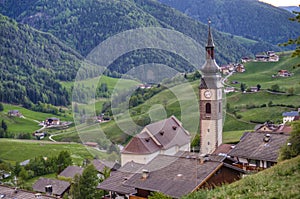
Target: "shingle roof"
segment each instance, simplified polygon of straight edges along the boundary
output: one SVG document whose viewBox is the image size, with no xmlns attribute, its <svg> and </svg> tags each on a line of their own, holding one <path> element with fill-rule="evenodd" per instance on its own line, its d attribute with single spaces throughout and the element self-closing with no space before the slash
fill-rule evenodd
<svg viewBox="0 0 300 199">
<path fill-rule="evenodd" d="M 122 151 L 122 153 L 139 154 L 149 154 L 160 150 L 161 149 L 168 149 L 174 146 L 182 146 L 190 142 L 190 135 L 182 126 L 182 125 L 175 116 L 171 116 L 170 118 L 157 122 L 148 125 L 128 143 L 126 147 Z"/>
<path fill-rule="evenodd" d="M 179 157 L 173 156 L 159 155 L 141 169 L 149 171 L 148 178 L 142 178 L 142 173 L 137 173 L 134 175 L 123 184 L 145 190 L 161 192 L 165 194 L 175 198 L 179 198 L 193 191 L 201 185 L 205 183 L 210 177 L 213 174 L 223 166 L 227 166 L 225 164 L 219 161 L 209 160 L 200 165 L 199 159 L 195 158 Z M 236 170 L 238 169 L 232 168 Z"/>
<path fill-rule="evenodd" d="M 121 165 L 119 163 L 115 162 L 108 161 L 104 160 L 94 159 L 93 162 L 93 164 L 97 171 L 102 172 L 106 166 L 108 168 L 111 170 L 115 170 L 119 169 Z"/>
<path fill-rule="evenodd" d="M 241 169 L 231 166 L 223 162 L 225 158 L 224 156 L 220 156 L 212 155 L 206 158 L 205 162 L 201 164 L 199 160 L 199 153 L 184 152 L 175 156 L 159 155 L 147 164 L 145 165 L 129 162 L 122 167 L 117 172 L 113 172 L 112 176 L 107 179 L 98 186 L 99 189 L 107 190 L 125 194 L 134 193 L 136 188 L 152 191 L 158 191 L 173 197 L 178 198 L 191 192 L 203 184 L 219 169 L 224 166 L 242 173 L 245 173 Z M 148 171 L 149 173 L 148 178 L 142 178 L 143 171 Z"/>
<path fill-rule="evenodd" d="M 0 186 L 0 194 L 1 194 L 5 195 L 4 199 L 31 199 L 35 198 L 35 197 L 37 193 L 28 191 L 26 190 L 22 190 L 18 189 L 16 193 L 14 188 L 1 185 Z M 48 196 L 44 195 L 41 195 L 40 194 L 39 199 L 52 199 L 57 197 Z"/>
<path fill-rule="evenodd" d="M 52 185 L 52 193 L 59 196 L 63 194 L 70 186 L 70 183 L 65 181 L 53 179 L 43 178 L 41 178 L 32 186 L 33 190 L 38 192 L 45 193 L 45 187 L 48 185 Z"/>
<path fill-rule="evenodd" d="M 73 177 L 77 174 L 81 175 L 84 169 L 82 167 L 76 166 L 68 166 L 67 168 L 62 171 L 59 175 L 59 176 L 63 176 L 69 178 L 75 178 Z"/>
<path fill-rule="evenodd" d="M 102 190 L 113 191 L 122 194 L 132 194 L 136 193 L 136 192 L 135 188 L 128 186 L 124 185 L 124 182 L 128 179 L 138 171 L 142 168 L 143 164 L 139 164 L 134 162 L 129 162 L 127 163 L 117 171 L 112 172 L 110 177 L 103 181 L 103 182 L 99 184 L 97 188 Z"/>
<path fill-rule="evenodd" d="M 275 133 L 265 133 L 255 132 L 249 133 L 251 132 L 245 132 L 240 141 L 228 155 L 236 157 L 247 158 L 245 159 L 261 160 L 275 162 L 277 162 L 278 154 L 280 147 L 284 145 L 288 139 L 289 135 L 285 134 Z M 264 141 L 264 138 L 268 135 L 266 134 L 270 135 L 269 140 L 268 142 Z"/>
<path fill-rule="evenodd" d="M 234 145 L 228 144 L 222 144 L 212 153 L 217 155 L 220 154 L 227 154 L 232 150 L 232 146 Z"/>
</svg>

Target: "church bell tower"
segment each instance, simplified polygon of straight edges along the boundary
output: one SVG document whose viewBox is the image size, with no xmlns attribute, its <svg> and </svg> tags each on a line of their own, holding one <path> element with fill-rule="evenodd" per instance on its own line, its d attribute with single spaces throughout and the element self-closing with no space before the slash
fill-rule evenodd
<svg viewBox="0 0 300 199">
<path fill-rule="evenodd" d="M 208 39 L 206 47 L 206 60 L 205 64 L 201 67 L 202 76 L 199 88 L 200 109 L 200 153 L 205 154 L 211 154 L 222 142 L 223 115 L 222 108 L 223 90 L 223 86 L 221 82 L 221 76 L 219 71 L 219 67 L 215 61 L 214 54 L 214 47 L 213 38 L 211 33 L 210 20 L 208 23 Z"/>
</svg>

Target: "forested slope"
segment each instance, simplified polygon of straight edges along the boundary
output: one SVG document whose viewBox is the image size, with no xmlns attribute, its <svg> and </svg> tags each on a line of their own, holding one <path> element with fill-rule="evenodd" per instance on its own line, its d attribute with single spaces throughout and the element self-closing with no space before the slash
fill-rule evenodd
<svg viewBox="0 0 300 199">
<path fill-rule="evenodd" d="M 293 14 L 283 9 L 275 7 L 269 4 L 264 3 L 257 0 L 209 0 L 211 1 L 203 0 L 159 0 L 159 1 L 185 13 L 186 14 L 202 22 L 206 22 L 209 17 L 213 22 L 212 26 L 221 31 L 260 41 L 265 41 L 274 44 L 285 42 L 290 38 L 295 38 L 300 35 L 300 24 L 288 20 L 294 16 Z"/>
<path fill-rule="evenodd" d="M 49 33 L 43 33 L 32 28 L 27 25 L 22 25 L 7 17 L 0 15 L 0 65 L 1 70 L 0 79 L 0 101 L 4 102 L 30 105 L 30 103 L 36 103 L 39 101 L 56 105 L 66 105 L 70 103 L 69 94 L 61 85 L 58 81 L 69 81 L 74 79 L 77 71 L 83 58 L 73 50 L 65 45 Z"/>
<path fill-rule="evenodd" d="M 151 0 L 142 0 L 102 1 L 90 0 L 86 1 L 80 0 L 53 1 L 49 0 L 32 0 L 25 3 L 21 0 L 12 1 L 4 0 L 0 5 L 0 12 L 6 15 L 14 18 L 19 22 L 24 23 L 43 31 L 51 33 L 71 47 L 75 49 L 85 56 L 95 47 L 100 43 L 111 36 L 126 30 L 142 27 L 163 27 L 179 31 L 191 37 L 201 44 L 205 45 L 207 34 L 207 26 L 198 22 L 175 10 L 158 2 Z M 217 56 L 219 63 L 225 63 L 236 60 L 245 55 L 252 53 L 231 36 L 222 34 L 214 31 L 215 40 L 218 45 L 217 52 Z M 130 63 L 126 62 L 126 65 L 132 65 L 133 62 L 137 64 L 142 63 L 146 59 L 151 60 L 147 54 L 139 52 L 141 55 Z M 116 68 L 121 66 L 125 62 L 121 60 Z M 183 67 L 187 64 L 183 62 L 178 64 Z M 159 58 L 160 62 L 164 58 Z"/>
</svg>

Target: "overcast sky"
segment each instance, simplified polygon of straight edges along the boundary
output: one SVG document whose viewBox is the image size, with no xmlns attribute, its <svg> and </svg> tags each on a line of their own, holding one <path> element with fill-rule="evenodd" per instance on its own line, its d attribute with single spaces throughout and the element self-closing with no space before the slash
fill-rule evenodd
<svg viewBox="0 0 300 199">
<path fill-rule="evenodd" d="M 270 4 L 271 4 L 275 6 L 299 6 L 300 2 L 300 0 L 259 0 Z"/>
</svg>

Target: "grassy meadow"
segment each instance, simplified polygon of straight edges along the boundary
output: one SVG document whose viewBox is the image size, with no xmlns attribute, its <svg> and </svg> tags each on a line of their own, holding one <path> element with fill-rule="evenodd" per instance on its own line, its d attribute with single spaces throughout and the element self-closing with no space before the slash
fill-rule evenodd
<svg viewBox="0 0 300 199">
<path fill-rule="evenodd" d="M 75 143 L 57 143 L 42 141 L 25 140 L 7 139 L 2 138 L 0 141 L 0 159 L 4 161 L 9 162 L 13 165 L 17 162 L 21 162 L 28 159 L 31 159 L 38 156 L 50 157 L 51 156 L 58 155 L 60 151 L 66 150 L 70 152 L 74 164 L 80 165 L 84 159 L 92 159 L 96 156 L 103 159 L 108 159 L 108 154 L 86 147 L 81 144 Z"/>
<path fill-rule="evenodd" d="M 249 198 L 253 199 L 268 198 L 299 198 L 300 194 L 299 183 L 300 185 L 300 156 L 296 157 L 296 158 L 282 162 L 278 164 L 273 167 L 255 174 L 247 176 L 240 180 L 236 182 L 231 184 L 218 187 L 212 190 L 200 190 L 185 197 L 182 199 L 217 198 Z"/>
<path fill-rule="evenodd" d="M 299 80 L 300 72 L 300 67 L 296 65 L 300 64 L 300 57 L 291 57 L 289 53 L 279 53 L 280 57 L 280 62 L 250 62 L 245 64 L 246 71 L 243 73 L 237 73 L 230 77 L 228 82 L 237 81 L 241 83 L 245 83 L 249 87 L 256 87 L 258 83 L 261 85 L 261 89 L 269 89 L 273 85 L 278 84 L 280 88 L 280 91 L 286 92 L 290 88 L 294 88 L 295 94 L 300 94 L 300 78 Z M 295 75 L 288 77 L 282 77 L 272 78 L 272 75 L 276 74 L 280 70 L 287 70 Z M 231 85 L 240 90 L 239 84 Z"/>
</svg>

